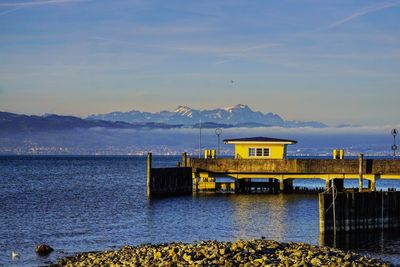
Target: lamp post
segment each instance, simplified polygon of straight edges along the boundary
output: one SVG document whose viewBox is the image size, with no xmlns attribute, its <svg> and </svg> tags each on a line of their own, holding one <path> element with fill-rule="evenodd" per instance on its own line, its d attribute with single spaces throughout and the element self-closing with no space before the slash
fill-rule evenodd
<svg viewBox="0 0 400 267">
<path fill-rule="evenodd" d="M 202 122 L 200 117 L 199 126 L 199 153 L 198 157 L 201 158 L 202 141 Z"/>
<path fill-rule="evenodd" d="M 218 149 L 217 152 L 218 150 L 217 154 L 219 159 L 220 157 L 220 135 L 222 134 L 222 130 L 221 128 L 217 128 L 215 131 L 216 136 L 217 134 L 218 144 Z"/>
<path fill-rule="evenodd" d="M 393 143 L 392 147 L 393 155 L 393 159 L 397 158 L 396 157 L 396 152 L 397 148 L 396 141 L 396 137 L 398 133 L 397 129 L 392 129 L 391 133 L 393 137 Z"/>
</svg>

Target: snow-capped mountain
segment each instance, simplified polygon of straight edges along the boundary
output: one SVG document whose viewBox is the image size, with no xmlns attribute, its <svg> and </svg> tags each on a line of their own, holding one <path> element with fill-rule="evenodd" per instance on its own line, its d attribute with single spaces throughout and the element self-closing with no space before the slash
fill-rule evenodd
<svg viewBox="0 0 400 267">
<path fill-rule="evenodd" d="M 234 106 L 225 108 L 220 108 L 209 110 L 201 110 L 193 109 L 187 106 L 179 106 L 173 111 L 162 111 L 153 113 L 134 110 L 126 112 L 114 112 L 103 114 L 91 115 L 86 118 L 88 119 L 95 120 L 122 121 L 131 123 L 146 122 L 152 122 L 172 124 L 178 124 L 193 125 L 200 122 L 198 121 L 222 124 L 239 125 L 244 127 L 248 125 L 252 127 L 257 126 L 271 126 L 294 127 L 326 127 L 328 126 L 320 122 L 286 121 L 282 119 L 279 115 L 272 113 L 264 113 L 252 110 L 248 105 L 239 104 Z"/>
</svg>

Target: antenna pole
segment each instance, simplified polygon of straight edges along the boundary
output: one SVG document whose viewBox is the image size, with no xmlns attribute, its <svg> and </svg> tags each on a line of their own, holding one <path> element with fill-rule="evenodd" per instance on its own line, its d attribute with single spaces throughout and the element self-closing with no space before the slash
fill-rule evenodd
<svg viewBox="0 0 400 267">
<path fill-rule="evenodd" d="M 201 158 L 201 154 L 202 142 L 202 122 L 200 117 L 199 128 L 199 158 Z"/>
</svg>

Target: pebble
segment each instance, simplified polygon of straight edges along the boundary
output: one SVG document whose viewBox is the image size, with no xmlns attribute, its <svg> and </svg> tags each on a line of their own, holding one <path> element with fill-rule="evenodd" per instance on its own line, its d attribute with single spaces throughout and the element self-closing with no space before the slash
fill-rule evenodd
<svg viewBox="0 0 400 267">
<path fill-rule="evenodd" d="M 377 259 L 371 258 L 351 252 L 345 252 L 340 250 L 327 247 L 321 247 L 303 243 L 283 243 L 262 239 L 254 240 L 239 240 L 232 242 L 202 241 L 191 244 L 178 243 L 158 244 L 154 245 L 150 244 L 145 244 L 138 246 L 126 246 L 118 250 L 113 251 L 93 252 L 83 253 L 58 260 L 53 266 L 91 266 L 95 265 L 100 266 L 391 266 L 390 263 Z"/>
</svg>

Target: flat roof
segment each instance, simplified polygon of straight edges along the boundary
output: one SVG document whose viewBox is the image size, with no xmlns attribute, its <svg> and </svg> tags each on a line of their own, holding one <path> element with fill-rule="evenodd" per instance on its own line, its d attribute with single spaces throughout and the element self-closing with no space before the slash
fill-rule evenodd
<svg viewBox="0 0 400 267">
<path fill-rule="evenodd" d="M 224 139 L 224 143 L 226 144 L 233 143 L 271 143 L 290 144 L 295 144 L 298 142 L 294 140 L 284 139 L 282 139 L 266 137 L 250 137 L 248 138 L 242 138 L 228 139 Z"/>
</svg>

